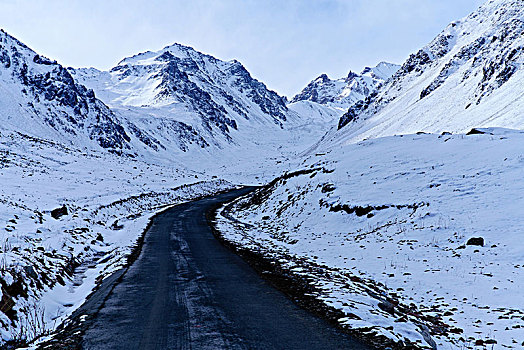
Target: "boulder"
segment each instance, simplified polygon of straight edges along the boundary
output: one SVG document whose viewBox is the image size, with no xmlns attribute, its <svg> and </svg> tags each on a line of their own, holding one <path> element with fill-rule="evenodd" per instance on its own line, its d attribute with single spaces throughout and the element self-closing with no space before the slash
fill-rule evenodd
<svg viewBox="0 0 524 350">
<path fill-rule="evenodd" d="M 392 303 L 388 301 L 385 301 L 378 303 L 378 307 L 382 310 L 392 315 L 396 314 L 395 313 L 395 305 Z"/>
<path fill-rule="evenodd" d="M 58 219 L 63 216 L 68 215 L 68 210 L 66 206 L 64 204 L 62 207 L 54 209 L 51 211 L 51 215 L 54 219 Z"/>
<path fill-rule="evenodd" d="M 483 246 L 484 246 L 484 239 L 481 237 L 473 237 L 469 239 L 468 240 L 466 244 L 466 245 Z"/>
</svg>

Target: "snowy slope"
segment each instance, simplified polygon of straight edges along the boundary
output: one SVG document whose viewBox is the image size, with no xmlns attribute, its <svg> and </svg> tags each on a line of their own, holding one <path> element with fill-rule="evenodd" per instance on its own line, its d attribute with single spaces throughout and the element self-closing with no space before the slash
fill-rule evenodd
<svg viewBox="0 0 524 350">
<path fill-rule="evenodd" d="M 384 339 L 383 349 L 395 343 L 401 347 L 452 349 L 520 349 L 524 346 L 523 251 L 522 241 L 524 197 L 522 162 L 524 133 L 506 128 L 524 129 L 523 69 L 524 25 L 524 1 L 490 0 L 470 16 L 451 24 L 427 46 L 411 56 L 396 73 L 375 92 L 352 106 L 339 122 L 339 131 L 331 130 L 309 151 L 301 166 L 282 175 L 254 194 L 223 208 L 217 224 L 227 239 L 236 244 L 271 257 L 283 272 L 309 282 L 312 296 L 329 308 L 343 312 L 337 321 L 353 333 Z"/>
<path fill-rule="evenodd" d="M 524 248 L 522 239 L 524 208 L 523 132 L 495 129 L 480 135 L 410 135 L 380 138 L 337 147 L 325 154 L 319 153 L 308 158 L 301 167 L 276 179 L 253 195 L 237 202 L 234 206 L 224 208 L 218 226 L 228 240 L 273 258 L 284 272 L 308 280 L 313 289 L 311 294 L 326 305 L 343 312 L 338 323 L 358 334 L 368 334 L 375 341 L 378 334 L 404 346 L 411 344 L 423 348 L 435 345 L 440 349 L 474 349 L 476 344 L 496 349 L 508 348 L 521 349 L 524 338 Z M 484 238 L 483 246 L 466 245 L 471 238 Z"/>
<path fill-rule="evenodd" d="M 189 168 L 203 173 L 226 174 L 235 178 L 257 182 L 264 178 L 268 180 L 286 168 L 286 164 L 317 141 L 331 128 L 335 127 L 341 112 L 335 108 L 321 105 L 312 106 L 307 100 L 288 105 L 286 100 L 252 77 L 239 61 L 223 61 L 196 51 L 190 47 L 175 44 L 155 52 L 146 52 L 124 59 L 107 73 L 92 68 L 82 69 L 69 69 L 74 78 L 89 87 L 115 112 L 131 139 L 130 143 L 137 156 L 167 164 L 175 157 Z"/>
<path fill-rule="evenodd" d="M 492 0 L 466 18 L 450 25 L 432 42 L 409 58 L 400 69 L 387 63 L 335 81 L 321 75 L 290 103 L 257 80 L 237 61 L 226 62 L 178 44 L 126 58 L 108 72 L 91 69 L 67 69 L 39 55 L 5 33 L 0 33 L 0 219 L 3 228 L 0 246 L 2 305 L 14 301 L 14 306 L 0 315 L 1 340 L 33 336 L 53 327 L 81 303 L 97 281 L 120 266 L 150 216 L 161 208 L 240 183 L 266 183 L 282 172 L 297 169 L 277 178 L 254 195 L 222 209 L 218 224 L 227 239 L 271 257 L 287 272 L 311 283 L 311 296 L 345 315 L 337 320 L 342 326 L 381 341 L 424 348 L 470 349 L 476 344 L 499 348 L 520 348 L 524 337 L 522 222 L 523 133 L 504 129 L 486 129 L 482 135 L 413 135 L 417 131 L 462 132 L 478 126 L 524 127 L 522 94 L 523 0 Z M 68 215 L 54 220 L 49 213 L 65 203 Z M 472 237 L 483 237 L 483 246 L 466 245 Z M 350 110 L 339 120 L 340 107 Z"/>
<path fill-rule="evenodd" d="M 58 326 L 62 320 L 81 304 L 99 281 L 123 265 L 150 217 L 162 208 L 232 187 L 230 183 L 192 172 L 174 161 L 170 167 L 150 163 L 106 152 L 74 148 L 20 133 L 1 131 L 0 136 L 0 277 L 1 292 L 0 315 L 0 340 L 2 344 L 9 340 L 30 340 Z M 64 206 L 68 210 L 62 217 L 53 217 L 52 210 Z"/>
<path fill-rule="evenodd" d="M 381 62 L 375 67 L 367 67 L 359 74 L 351 72 L 344 78 L 333 80 L 329 78 L 326 74 L 323 74 L 307 85 L 300 93 L 293 97 L 292 102 L 305 101 L 316 102 L 323 105 L 346 109 L 358 101 L 364 99 L 377 89 L 381 85 L 397 72 L 400 66 L 391 63 Z"/>
<path fill-rule="evenodd" d="M 524 3 L 519 0 L 490 0 L 472 14 L 461 20 L 452 23 L 429 44 L 408 58 L 399 71 L 376 93 L 352 107 L 340 120 L 338 127 L 342 129 L 337 138 L 338 142 L 351 142 L 373 137 L 420 132 L 465 132 L 474 127 L 492 127 L 524 128 L 524 100 L 521 87 L 524 79 L 523 59 L 524 31 Z"/>
<path fill-rule="evenodd" d="M 39 55 L 17 40 L 3 31 L 0 32 L 0 130 L 10 131 L 14 130 L 80 147 L 103 148 L 118 152 L 129 148 L 128 144 L 129 138 L 113 113 L 100 100 L 96 99 L 94 93 L 76 82 L 65 68 L 53 61 Z"/>
</svg>

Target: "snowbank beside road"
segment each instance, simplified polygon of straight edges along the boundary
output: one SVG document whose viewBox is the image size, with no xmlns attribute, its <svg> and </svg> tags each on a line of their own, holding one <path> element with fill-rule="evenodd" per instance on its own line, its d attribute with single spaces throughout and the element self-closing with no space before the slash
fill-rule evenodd
<svg viewBox="0 0 524 350">
<path fill-rule="evenodd" d="M 0 330 L 3 342 L 30 340 L 54 328 L 77 307 L 81 304 L 99 281 L 126 263 L 126 259 L 152 215 L 165 207 L 235 187 L 227 181 L 197 175 L 183 168 L 160 166 L 102 152 L 89 153 L 25 135 L 3 133 L 0 138 L 0 176 L 2 180 L 0 195 L 0 259 L 2 294 L 0 305 Z"/>
<path fill-rule="evenodd" d="M 227 240 L 269 256 L 289 273 L 309 281 L 315 298 L 328 306 L 343 312 L 338 321 L 342 326 L 371 336 L 382 335 L 398 343 L 424 347 L 436 346 L 455 349 L 470 348 L 480 344 L 519 349 L 524 341 L 524 300 L 522 292 L 524 277 L 524 253 L 522 236 L 524 211 L 524 147 L 524 133 L 493 130 L 481 135 L 410 135 L 370 140 L 334 149 L 324 154 L 317 154 L 306 160 L 302 171 L 286 174 L 253 194 L 221 210 L 217 226 Z"/>
</svg>

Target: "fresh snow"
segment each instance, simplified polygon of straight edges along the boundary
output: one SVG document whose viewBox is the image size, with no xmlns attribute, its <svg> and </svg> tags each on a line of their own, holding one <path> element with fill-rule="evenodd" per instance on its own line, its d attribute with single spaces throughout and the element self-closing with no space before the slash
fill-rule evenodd
<svg viewBox="0 0 524 350">
<path fill-rule="evenodd" d="M 452 23 L 429 44 L 408 58 L 399 71 L 378 90 L 377 94 L 351 108 L 341 121 L 342 130 L 334 140 L 342 143 L 355 142 L 368 138 L 423 132 L 439 133 L 443 132 L 464 133 L 475 127 L 502 127 L 518 129 L 524 128 L 524 101 L 521 89 L 524 77 L 522 48 L 524 41 L 523 33 L 524 5 L 521 0 L 490 0 L 475 12 L 463 19 Z"/>
<path fill-rule="evenodd" d="M 4 313 L 0 313 L 1 335 L 3 340 L 26 337 L 30 339 L 47 330 L 51 330 L 83 302 L 98 281 L 125 264 L 127 256 L 152 215 L 165 207 L 234 187 L 231 183 L 198 174 L 179 166 L 165 167 L 111 155 L 104 152 L 91 153 L 20 134 L 2 134 L 0 138 L 0 176 L 2 183 L 0 190 L 1 257 L 2 301 L 13 298 L 18 319 L 14 324 Z M 68 214 L 58 219 L 52 217 L 49 212 L 63 205 L 67 206 Z M 18 280 L 24 281 L 23 291 L 16 291 L 10 286 Z"/>
<path fill-rule="evenodd" d="M 0 223 L 3 234 L 0 238 L 2 297 L 0 319 L 1 340 L 31 340 L 54 329 L 82 303 L 98 282 L 125 264 L 128 256 L 153 214 L 172 205 L 234 187 L 238 184 L 264 184 L 287 168 L 297 166 L 297 155 L 324 135 L 326 127 L 335 125 L 340 112 L 328 107 L 298 103 L 287 107 L 284 99 L 252 78 L 238 61 L 224 62 L 179 45 L 170 46 L 159 52 L 142 54 L 123 60 L 112 72 L 101 72 L 95 69 L 67 70 L 57 63 L 39 55 L 5 32 L 0 32 L 0 105 Z M 178 92 L 177 74 L 187 77 L 182 80 L 196 95 Z M 57 219 L 51 217 L 51 211 L 65 205 L 69 214 Z"/>
<path fill-rule="evenodd" d="M 242 199 L 219 219 L 218 226 L 227 239 L 286 262 L 290 271 L 300 276 L 308 276 L 317 290 L 317 298 L 349 315 L 339 320 L 341 325 L 372 334 L 386 334 L 396 341 L 429 347 L 433 342 L 424 340 L 424 329 L 429 329 L 438 348 L 449 349 L 473 348 L 475 342 L 481 340 L 486 344 L 496 341 L 496 347 L 521 348 L 524 337 L 524 298 L 522 292 L 524 273 L 521 230 L 524 213 L 523 154 L 524 133 L 507 130 L 485 130 L 485 135 L 410 135 L 375 139 L 332 149 L 323 154 L 310 155 L 301 167 L 306 173 L 282 178 L 263 190 L 257 200 Z M 387 301 L 399 305 L 392 315 L 377 305 Z M 485 246 L 465 245 L 471 237 L 483 237 Z"/>
</svg>

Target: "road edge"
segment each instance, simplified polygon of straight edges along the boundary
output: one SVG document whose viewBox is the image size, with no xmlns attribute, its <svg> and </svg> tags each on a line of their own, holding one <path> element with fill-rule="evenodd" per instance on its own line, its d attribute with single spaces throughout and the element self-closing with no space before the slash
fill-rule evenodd
<svg viewBox="0 0 524 350">
<path fill-rule="evenodd" d="M 348 317 L 342 311 L 326 304 L 314 297 L 315 287 L 310 284 L 304 277 L 296 274 L 288 269 L 279 261 L 266 256 L 260 251 L 251 250 L 233 241 L 227 239 L 224 235 L 216 226 L 216 220 L 219 210 L 231 203 L 251 194 L 252 190 L 248 193 L 235 198 L 227 202 L 219 203 L 206 212 L 206 218 L 215 238 L 224 246 L 239 256 L 251 266 L 256 271 L 258 275 L 284 294 L 296 304 L 316 316 L 327 321 L 335 328 L 365 345 L 369 346 L 376 349 L 401 350 L 420 350 L 420 347 L 409 344 L 400 344 L 384 336 L 371 336 L 356 329 L 351 329 L 343 326 L 337 321 L 343 317 Z"/>
<path fill-rule="evenodd" d="M 97 315 L 100 310 L 104 307 L 105 303 L 111 295 L 114 288 L 120 283 L 127 272 L 136 260 L 140 257 L 147 233 L 150 229 L 156 217 L 165 211 L 179 205 L 197 201 L 222 194 L 245 187 L 244 186 L 224 190 L 220 190 L 211 194 L 198 196 L 185 202 L 172 204 L 167 204 L 163 206 L 149 218 L 146 226 L 135 242 L 130 253 L 123 258 L 127 260 L 124 266 L 102 280 L 97 280 L 95 286 L 86 298 L 83 304 L 74 311 L 49 336 L 50 338 L 36 345 L 36 349 L 41 350 L 57 349 L 68 350 L 77 350 L 82 349 L 82 343 L 85 332 L 90 326 L 91 322 Z"/>
</svg>

